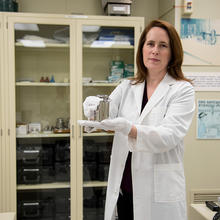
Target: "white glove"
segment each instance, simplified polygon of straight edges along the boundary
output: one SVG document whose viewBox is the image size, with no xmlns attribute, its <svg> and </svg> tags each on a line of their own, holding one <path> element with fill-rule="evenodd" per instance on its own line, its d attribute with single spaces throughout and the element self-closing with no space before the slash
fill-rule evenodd
<svg viewBox="0 0 220 220">
<path fill-rule="evenodd" d="M 87 127 L 90 128 L 102 129 L 105 130 L 105 128 L 102 124 L 101 126 L 101 122 L 96 121 L 82 120 L 78 120 L 78 124 L 81 126 L 83 126 L 87 128 Z"/>
<path fill-rule="evenodd" d="M 83 103 L 83 108 L 85 117 L 89 118 L 87 119 L 92 119 L 93 121 L 94 117 L 94 111 L 97 110 L 97 107 L 102 99 L 96 96 L 88 96 Z"/>
<path fill-rule="evenodd" d="M 128 135 L 132 127 L 132 122 L 131 122 L 124 118 L 120 117 L 112 119 L 106 119 L 102 121 L 101 120 L 101 125 L 105 127 L 103 128 L 106 130 L 112 130 L 114 131 L 123 133 L 124 135 Z"/>
<path fill-rule="evenodd" d="M 111 119 L 106 119 L 100 122 L 94 121 L 78 120 L 78 123 L 82 126 L 91 127 L 106 130 L 106 131 L 109 130 L 123 133 L 124 135 L 128 135 L 132 127 L 132 123 L 126 119 L 125 118 L 117 117 L 119 118 Z"/>
</svg>

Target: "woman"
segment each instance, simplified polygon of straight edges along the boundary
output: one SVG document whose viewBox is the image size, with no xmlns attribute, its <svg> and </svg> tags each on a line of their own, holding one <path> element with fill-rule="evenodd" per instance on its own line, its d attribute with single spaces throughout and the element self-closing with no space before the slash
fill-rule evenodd
<svg viewBox="0 0 220 220">
<path fill-rule="evenodd" d="M 123 81 L 113 92 L 110 96 L 111 100 L 110 113 L 111 119 L 104 120 L 101 122 L 83 121 L 79 121 L 80 125 L 115 131 L 111 159 L 108 182 L 105 212 L 105 220 L 110 220 L 115 219 L 115 212 L 117 208 L 120 220 L 128 219 L 141 220 L 169 220 L 173 219 L 178 220 L 187 220 L 185 190 L 185 181 L 183 165 L 183 139 L 191 123 L 194 110 L 194 91 L 189 79 L 185 78 L 182 72 L 181 67 L 183 59 L 183 52 L 180 39 L 174 27 L 170 24 L 164 21 L 158 20 L 153 20 L 145 29 L 140 38 L 137 54 L 137 73 L 135 78 Z"/>
</svg>

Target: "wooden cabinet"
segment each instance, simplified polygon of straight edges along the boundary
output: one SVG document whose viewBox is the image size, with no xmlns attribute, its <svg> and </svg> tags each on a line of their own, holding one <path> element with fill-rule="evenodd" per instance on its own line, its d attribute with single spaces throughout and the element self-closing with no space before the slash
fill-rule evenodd
<svg viewBox="0 0 220 220">
<path fill-rule="evenodd" d="M 88 134 L 83 132 L 77 123 L 77 119 L 83 119 L 82 102 L 88 95 L 109 94 L 120 81 L 110 80 L 109 75 L 113 75 L 110 70 L 112 61 L 120 61 L 135 67 L 135 58 L 136 48 L 141 30 L 143 26 L 143 18 L 96 16 L 80 16 L 40 14 L 0 13 L 1 30 L 0 37 L 1 47 L 5 46 L 0 55 L 1 60 L 0 91 L 1 98 L 0 119 L 1 130 L 0 169 L 0 178 L 1 182 L 0 193 L 1 197 L 0 208 L 1 212 L 16 211 L 18 219 L 65 219 L 70 218 L 74 220 L 85 219 L 103 219 L 105 194 L 113 133 L 100 132 Z M 107 39 L 110 34 L 112 39 Z"/>
</svg>

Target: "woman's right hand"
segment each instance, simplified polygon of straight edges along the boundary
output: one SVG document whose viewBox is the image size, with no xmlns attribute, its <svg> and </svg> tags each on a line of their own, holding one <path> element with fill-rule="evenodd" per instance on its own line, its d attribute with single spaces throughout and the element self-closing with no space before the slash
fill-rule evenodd
<svg viewBox="0 0 220 220">
<path fill-rule="evenodd" d="M 90 120 L 94 120 L 94 111 L 96 111 L 99 104 L 101 100 L 99 97 L 95 96 L 88 96 L 83 103 L 83 108 L 85 117 L 87 117 L 89 121 Z"/>
</svg>

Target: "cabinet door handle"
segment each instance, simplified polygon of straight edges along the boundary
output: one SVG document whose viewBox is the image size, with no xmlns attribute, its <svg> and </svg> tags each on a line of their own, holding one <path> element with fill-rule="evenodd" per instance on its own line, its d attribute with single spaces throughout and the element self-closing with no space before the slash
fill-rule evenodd
<svg viewBox="0 0 220 220">
<path fill-rule="evenodd" d="M 79 126 L 79 132 L 80 130 L 79 136 L 81 139 L 82 135 L 82 126 Z"/>
<path fill-rule="evenodd" d="M 72 138 L 74 138 L 74 125 L 72 125 Z"/>
</svg>

